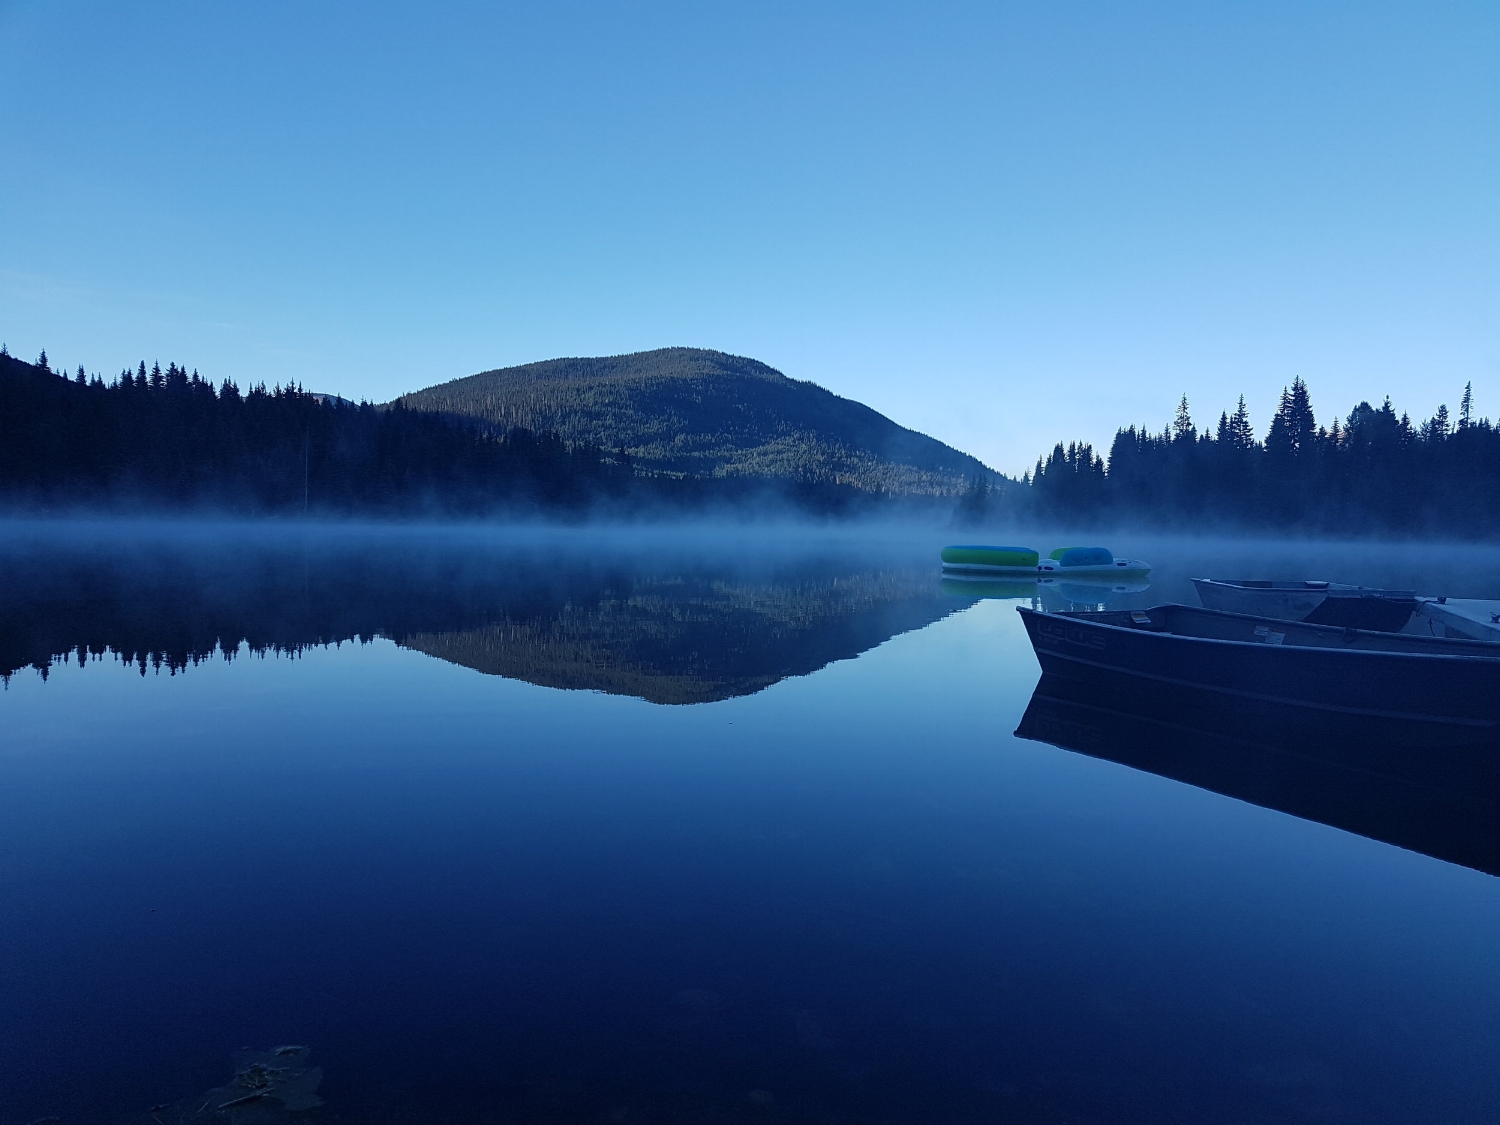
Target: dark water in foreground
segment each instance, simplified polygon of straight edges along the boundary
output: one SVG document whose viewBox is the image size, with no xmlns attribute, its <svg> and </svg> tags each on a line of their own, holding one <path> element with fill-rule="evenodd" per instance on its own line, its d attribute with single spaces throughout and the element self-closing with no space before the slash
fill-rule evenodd
<svg viewBox="0 0 1500 1125">
<path fill-rule="evenodd" d="M 47 533 L 16 526 L 0 532 L 0 673 L 0 1121 L 151 1122 L 302 1120 L 361 1122 L 1486 1122 L 1500 1117 L 1500 880 L 1484 872 L 1496 833 L 1488 795 L 1365 776 L 1109 718 L 1070 749 L 1069 702 L 1047 696 L 1012 603 L 946 593 L 935 571 L 936 539 L 850 535 L 217 531 Z M 1500 596 L 1500 550 L 1140 541 L 1111 545 L 1155 564 L 1151 589 L 1118 596 L 1114 605 L 1191 601 L 1190 575 L 1326 577 L 1468 596 Z M 310 1052 L 269 1059 L 325 1104 L 291 1113 L 264 1099 L 221 1110 L 239 1052 L 295 1044 Z"/>
</svg>

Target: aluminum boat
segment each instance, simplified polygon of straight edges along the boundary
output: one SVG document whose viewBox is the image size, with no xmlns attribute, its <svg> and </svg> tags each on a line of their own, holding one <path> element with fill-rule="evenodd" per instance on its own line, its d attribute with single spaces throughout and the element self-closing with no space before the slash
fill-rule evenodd
<svg viewBox="0 0 1500 1125">
<path fill-rule="evenodd" d="M 1306 713 L 1353 715 L 1458 727 L 1486 740 L 1500 734 L 1500 643 L 1418 636 L 1322 625 L 1170 604 L 1139 611 L 1044 613 L 1018 606 L 1043 672 L 1086 682 L 1127 676 L 1136 690 L 1155 692 L 1170 701 L 1173 692 L 1184 687 L 1206 692 L 1222 707 L 1241 701 L 1275 702 L 1300 708 Z"/>
</svg>

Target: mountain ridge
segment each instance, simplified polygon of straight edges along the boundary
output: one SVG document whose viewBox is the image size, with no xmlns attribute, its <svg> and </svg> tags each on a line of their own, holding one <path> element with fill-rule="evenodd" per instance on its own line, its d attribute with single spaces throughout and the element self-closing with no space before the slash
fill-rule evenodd
<svg viewBox="0 0 1500 1125">
<path fill-rule="evenodd" d="M 556 432 L 570 443 L 599 445 L 651 473 L 700 477 L 746 476 L 824 480 L 889 494 L 947 496 L 961 492 L 971 480 L 997 475 L 975 457 L 900 424 L 860 402 L 840 396 L 810 381 L 794 379 L 755 359 L 708 349 L 672 347 L 605 357 L 566 357 L 489 370 L 402 395 L 395 403 L 477 421 L 498 429 L 522 427 L 538 432 Z"/>
</svg>

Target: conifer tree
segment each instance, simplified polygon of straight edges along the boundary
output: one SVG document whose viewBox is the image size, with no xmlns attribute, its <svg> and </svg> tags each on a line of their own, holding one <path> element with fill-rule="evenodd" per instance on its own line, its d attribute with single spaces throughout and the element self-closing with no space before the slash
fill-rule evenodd
<svg viewBox="0 0 1500 1125">
<path fill-rule="evenodd" d="M 1188 399 L 1184 392 L 1181 398 L 1173 423 L 1171 436 L 1174 441 L 1191 440 L 1196 439 L 1196 429 L 1190 417 Z"/>
<path fill-rule="evenodd" d="M 1432 419 L 1423 427 L 1423 438 L 1430 442 L 1441 442 L 1447 438 L 1449 430 L 1449 419 L 1446 404 L 1441 404 Z"/>
<path fill-rule="evenodd" d="M 1231 418 L 1229 427 L 1231 443 L 1235 449 L 1251 449 L 1255 443 L 1254 434 L 1244 397 L 1240 394 L 1236 411 Z"/>
<path fill-rule="evenodd" d="M 1266 451 L 1277 457 L 1295 456 L 1312 449 L 1316 442 L 1317 428 L 1305 383 L 1298 376 L 1289 388 L 1284 389 L 1266 440 Z"/>
</svg>

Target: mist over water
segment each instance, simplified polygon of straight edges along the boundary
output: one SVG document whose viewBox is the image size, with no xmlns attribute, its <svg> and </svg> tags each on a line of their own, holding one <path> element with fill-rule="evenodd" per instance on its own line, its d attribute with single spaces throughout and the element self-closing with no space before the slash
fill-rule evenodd
<svg viewBox="0 0 1500 1125">
<path fill-rule="evenodd" d="M 1239 742 L 1178 770 L 1136 729 L 1110 751 L 1012 735 L 1035 711 L 1039 670 L 1012 606 L 1095 594 L 1042 587 L 1007 600 L 954 593 L 939 577 L 937 548 L 973 534 L 874 527 L 509 528 L 11 523 L 0 530 L 0 881 L 0 1085 L 13 1118 L 91 1122 L 186 1121 L 235 1071 L 238 1051 L 307 1044 L 321 1109 L 226 1109 L 220 1120 L 953 1122 L 1490 1121 L 1500 1110 L 1493 1046 L 1500 1034 L 1500 882 L 1482 870 L 1494 815 L 1427 777 L 1415 817 L 1407 778 L 1350 812 L 1345 764 L 1214 772 Z M 1191 577 L 1312 577 L 1470 598 L 1500 595 L 1499 548 L 1024 534 L 1016 542 L 1042 549 L 1093 541 L 1154 565 L 1147 589 L 1093 592 L 1112 607 L 1191 603 Z M 1434 820 L 1469 832 L 1433 835 Z"/>
</svg>

